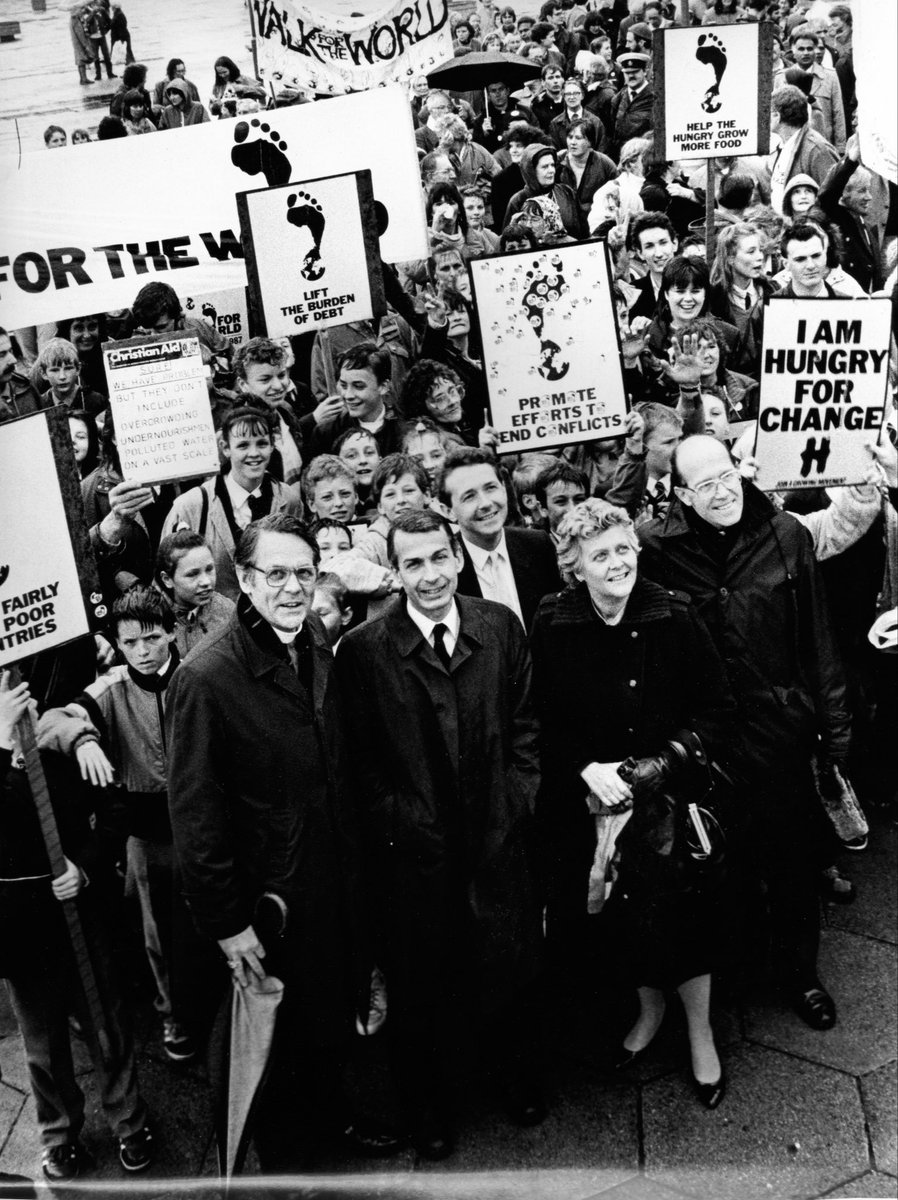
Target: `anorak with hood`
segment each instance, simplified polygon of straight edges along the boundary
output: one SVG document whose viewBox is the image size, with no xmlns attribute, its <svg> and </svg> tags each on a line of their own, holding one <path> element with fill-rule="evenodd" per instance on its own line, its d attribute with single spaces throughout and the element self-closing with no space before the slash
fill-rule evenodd
<svg viewBox="0 0 898 1200">
<path fill-rule="evenodd" d="M 525 148 L 519 164 L 525 186 L 510 199 L 503 223 L 503 228 L 508 226 L 514 216 L 521 211 L 528 200 L 534 200 L 542 209 L 549 231 L 557 237 L 567 236 L 579 240 L 587 236 L 576 195 L 570 187 L 560 182 L 558 152 L 552 147 L 536 143 Z M 548 188 L 537 181 L 537 168 L 540 161 L 548 155 L 556 166 L 555 183 Z"/>
</svg>

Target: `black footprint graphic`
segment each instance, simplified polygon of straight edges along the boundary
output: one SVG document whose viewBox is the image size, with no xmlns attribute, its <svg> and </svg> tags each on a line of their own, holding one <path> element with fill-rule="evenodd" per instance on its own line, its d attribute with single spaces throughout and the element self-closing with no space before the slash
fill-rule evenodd
<svg viewBox="0 0 898 1200">
<path fill-rule="evenodd" d="M 561 360 L 561 347 L 553 340 L 543 338 L 547 310 L 551 314 L 555 304 L 561 297 L 565 282 L 561 269 L 561 257 L 555 254 L 550 261 L 550 268 L 547 273 L 542 270 L 538 261 L 533 262 L 534 269 L 527 272 L 525 280 L 528 284 L 522 303 L 531 326 L 540 342 L 540 359 L 538 367 L 539 373 L 549 381 L 557 381 L 564 377 L 569 369 L 569 363 Z"/>
<path fill-rule="evenodd" d="M 719 87 L 727 66 L 727 51 L 720 39 L 714 34 L 701 34 L 698 39 L 698 48 L 696 52 L 696 58 L 699 62 L 711 66 L 715 75 L 715 83 L 708 88 L 701 103 L 702 109 L 708 113 L 716 113 L 720 108 Z"/>
<path fill-rule="evenodd" d="M 234 131 L 234 139 L 236 143 L 231 152 L 231 160 L 234 165 L 249 175 L 263 174 L 269 187 L 289 182 L 292 170 L 290 162 L 283 152 L 287 150 L 287 145 L 276 131 L 272 131 L 269 125 L 254 118 L 248 125 L 245 121 L 238 122 Z M 252 127 L 268 137 L 259 137 L 252 141 L 246 142 Z"/>
<path fill-rule="evenodd" d="M 321 262 L 320 246 L 326 224 L 326 220 L 319 204 L 312 196 L 302 191 L 288 196 L 287 202 L 288 207 L 287 218 L 288 222 L 295 226 L 308 228 L 313 238 L 313 246 L 304 257 L 300 273 L 309 281 L 318 280 L 324 274 L 325 266 Z"/>
<path fill-rule="evenodd" d="M 204 302 L 201 307 L 201 314 L 203 318 L 208 318 L 213 326 L 215 326 L 217 319 L 217 310 L 210 302 Z"/>
</svg>

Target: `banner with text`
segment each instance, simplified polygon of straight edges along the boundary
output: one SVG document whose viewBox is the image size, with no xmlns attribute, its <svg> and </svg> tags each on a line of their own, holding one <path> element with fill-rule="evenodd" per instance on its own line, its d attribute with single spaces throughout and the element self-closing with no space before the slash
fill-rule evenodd
<svg viewBox="0 0 898 1200">
<path fill-rule="evenodd" d="M 152 340 L 143 338 L 105 344 L 103 351 L 113 420 L 123 479 L 137 483 L 152 484 L 219 472 L 220 466 L 218 449 L 198 338 L 192 337 L 170 338 L 160 335 Z"/>
<path fill-rule="evenodd" d="M 3 514 L 2 547 L 0 551 L 0 666 L 6 666 L 44 650 L 49 650 L 89 633 L 93 616 L 100 620 L 107 615 L 99 589 L 85 596 L 83 566 L 90 566 L 96 585 L 92 562 L 79 565 L 73 542 L 73 523 L 79 518 L 83 535 L 82 553 L 89 558 L 79 487 L 63 488 L 63 479 L 78 480 L 66 420 L 60 421 L 54 410 L 0 424 L 0 510 Z M 63 432 L 67 446 L 56 434 Z"/>
<path fill-rule="evenodd" d="M 378 214 L 381 254 L 387 263 L 426 258 L 428 243 L 411 112 L 405 91 L 396 85 L 328 101 L 299 105 L 244 119 L 218 121 L 142 137 L 117 139 L 22 155 L 21 164 L 8 160 L 0 165 L 3 218 L 0 228 L 0 326 L 10 329 L 128 307 L 142 285 L 156 278 L 171 284 L 182 297 L 247 285 L 235 195 L 245 189 L 370 168 Z M 135 181 L 155 181 L 158 186 L 135 186 Z"/>
<path fill-rule="evenodd" d="M 396 0 L 386 5 L 360 2 L 343 7 L 342 13 L 334 3 L 305 4 L 292 0 L 251 0 L 257 35 L 258 60 L 261 74 L 276 86 L 332 95 L 374 88 L 391 81 L 410 80 L 414 75 L 425 74 L 453 56 L 448 0 Z"/>
<path fill-rule="evenodd" d="M 741 25 L 715 25 L 658 31 L 653 40 L 654 98 L 653 120 L 656 156 L 667 160 L 745 156 L 769 152 L 771 79 L 771 33 L 767 27 L 754 23 Z"/>
<path fill-rule="evenodd" d="M 254 315 L 270 337 L 288 336 L 309 329 L 320 330 L 381 315 L 386 311 L 381 270 L 378 255 L 370 171 L 364 171 L 245 193 L 238 197 L 238 209 L 245 234 L 249 286 Z"/>
<path fill-rule="evenodd" d="M 760 402 L 755 451 L 760 466 L 759 485 L 766 491 L 846 485 L 863 482 L 871 461 L 864 442 L 876 440 L 883 421 L 887 387 L 891 305 L 889 299 L 773 299 L 765 311 Z"/>
<path fill-rule="evenodd" d="M 468 263 L 475 295 L 490 402 L 491 423 L 498 433 L 500 454 L 547 448 L 616 436 L 623 431 L 626 403 L 607 251 L 604 243 L 590 242 L 472 260 Z"/>
<path fill-rule="evenodd" d="M 241 287 L 200 294 L 192 294 L 181 297 L 185 314 L 202 320 L 225 339 L 228 344 L 235 346 L 249 338 L 248 327 L 248 305 L 246 289 Z"/>
</svg>

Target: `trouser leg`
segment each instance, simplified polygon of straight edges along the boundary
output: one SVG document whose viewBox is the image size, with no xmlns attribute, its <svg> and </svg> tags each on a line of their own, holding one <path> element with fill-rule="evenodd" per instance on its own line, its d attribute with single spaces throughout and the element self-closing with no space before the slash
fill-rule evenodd
<svg viewBox="0 0 898 1200">
<path fill-rule="evenodd" d="M 84 1098 L 75 1078 L 68 1027 L 69 1001 L 69 983 L 57 962 L 47 962 L 42 968 L 18 973 L 6 982 L 11 1002 L 22 1035 L 30 1084 L 35 1101 L 36 1117 L 42 1143 L 46 1147 L 61 1145 L 76 1138 L 84 1124 Z"/>
<path fill-rule="evenodd" d="M 172 882 L 170 864 L 167 874 L 167 887 L 165 865 L 158 861 L 157 850 L 152 844 L 140 838 L 130 837 L 127 844 L 128 868 L 134 880 L 140 907 L 145 952 L 156 986 L 154 1006 L 163 1019 L 170 1017 L 172 1008 L 168 961 L 170 918 Z"/>
</svg>

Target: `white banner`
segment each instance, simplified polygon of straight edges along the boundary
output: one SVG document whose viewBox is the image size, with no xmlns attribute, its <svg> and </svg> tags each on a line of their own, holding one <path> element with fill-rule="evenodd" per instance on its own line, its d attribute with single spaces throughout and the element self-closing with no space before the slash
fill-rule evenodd
<svg viewBox="0 0 898 1200">
<path fill-rule="evenodd" d="M 167 341 L 157 338 L 148 342 L 113 345 L 103 351 L 112 414 L 123 479 L 137 483 L 152 484 L 218 472 L 221 466 L 198 338 L 188 337 Z"/>
<path fill-rule="evenodd" d="M 275 85 L 330 95 L 375 88 L 391 81 L 409 81 L 414 75 L 425 74 L 453 56 L 448 0 L 395 0 L 387 4 L 323 0 L 318 4 L 305 4 L 290 0 L 251 0 L 257 35 L 257 49 L 260 72 Z"/>
<path fill-rule="evenodd" d="M 663 40 L 664 118 L 665 139 L 663 155 L 666 159 L 725 157 L 757 154 L 759 142 L 759 24 L 746 24 L 663 30 L 660 36 Z"/>
<path fill-rule="evenodd" d="M 863 482 L 871 460 L 864 443 L 876 439 L 883 422 L 888 372 L 891 302 L 887 299 L 771 299 L 765 312 L 760 402 L 755 453 L 759 463 L 759 484 L 765 491 L 848 485 Z"/>
<path fill-rule="evenodd" d="M 605 245 L 593 242 L 567 245 L 476 260 L 468 263 L 476 299 L 490 402 L 491 423 L 499 435 L 498 453 L 541 449 L 615 436 L 623 432 L 626 404 Z"/>
<path fill-rule="evenodd" d="M 181 296 L 184 313 L 204 321 L 230 344 L 236 345 L 248 339 L 248 304 L 245 288 L 231 288 L 213 292 L 193 295 Z"/>
<path fill-rule="evenodd" d="M 235 196 L 246 189 L 370 168 L 375 200 L 386 208 L 387 227 L 380 241 L 384 261 L 396 262 L 427 257 L 428 244 L 411 112 L 405 92 L 398 85 L 362 94 L 158 133 L 32 153 L 0 164 L 0 326 L 10 329 L 128 307 L 142 285 L 156 278 L 169 282 L 182 297 L 247 285 Z"/>
<path fill-rule="evenodd" d="M 3 515 L 0 554 L 0 667 L 88 634 L 89 624 L 78 574 L 47 421 L 42 413 L 0 425 L 0 511 Z"/>
<path fill-rule="evenodd" d="M 895 59 L 898 42 L 898 7 L 893 0 L 861 0 L 853 6 L 853 56 L 856 79 L 857 103 L 857 122 L 862 162 L 868 168 L 894 184 L 898 184 L 898 64 Z"/>
</svg>

